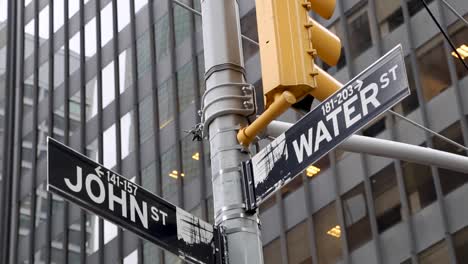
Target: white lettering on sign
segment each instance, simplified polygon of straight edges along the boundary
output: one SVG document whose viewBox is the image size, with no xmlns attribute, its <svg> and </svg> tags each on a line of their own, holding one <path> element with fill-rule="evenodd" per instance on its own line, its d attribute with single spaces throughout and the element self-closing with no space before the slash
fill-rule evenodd
<svg viewBox="0 0 468 264">
<path fill-rule="evenodd" d="M 84 189 L 88 197 L 97 204 L 104 204 L 107 195 L 107 205 L 110 211 L 115 212 L 116 206 L 120 206 L 122 217 L 128 218 L 128 209 L 130 212 L 130 220 L 135 223 L 139 222 L 148 230 L 149 220 L 159 223 L 165 226 L 168 214 L 162 210 L 153 206 L 148 206 L 147 201 L 142 201 L 139 203 L 136 197 L 137 185 L 117 175 L 108 173 L 108 178 L 107 189 L 104 181 L 102 179 L 104 173 L 97 169 L 99 176 L 91 173 L 87 175 L 84 180 L 81 166 L 76 166 L 76 182 L 74 185 L 69 178 L 65 178 L 64 181 L 67 187 L 72 191 L 77 193 L 82 191 L 84 182 Z M 149 210 L 151 213 L 150 217 L 147 215 Z"/>
<path fill-rule="evenodd" d="M 323 142 L 331 142 L 333 139 L 341 134 L 339 120 L 344 120 L 344 125 L 341 123 L 341 129 L 349 128 L 367 116 L 374 109 L 382 105 L 377 98 L 380 90 L 388 87 L 390 83 L 397 80 L 397 73 L 398 65 L 394 65 L 387 71 L 382 74 L 378 80 L 378 83 L 371 83 L 364 87 L 362 80 L 356 80 L 355 84 L 342 89 L 321 105 L 322 114 L 326 117 L 322 120 L 317 120 L 315 125 L 309 128 L 307 132 L 302 134 L 296 139 L 292 141 L 293 148 L 297 159 L 299 163 L 303 162 L 305 158 L 312 156 L 316 152 L 320 150 L 320 147 Z"/>
</svg>

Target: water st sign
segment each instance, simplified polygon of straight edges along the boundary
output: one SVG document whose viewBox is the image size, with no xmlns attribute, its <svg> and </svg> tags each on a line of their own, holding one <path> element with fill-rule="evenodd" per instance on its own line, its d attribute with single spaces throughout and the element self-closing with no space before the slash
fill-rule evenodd
<svg viewBox="0 0 468 264">
<path fill-rule="evenodd" d="M 215 253 L 219 240 L 217 230 L 210 224 L 175 206 L 138 185 L 82 155 L 55 140 L 48 138 L 48 179 L 47 186 L 49 190 L 125 229 L 129 230 L 188 261 L 194 263 L 216 263 Z"/>
<path fill-rule="evenodd" d="M 324 101 L 254 156 L 251 160 L 254 181 L 255 195 L 258 203 L 263 200 L 277 188 L 281 186 L 336 147 L 347 138 L 410 94 L 401 45 L 398 45 Z"/>
</svg>

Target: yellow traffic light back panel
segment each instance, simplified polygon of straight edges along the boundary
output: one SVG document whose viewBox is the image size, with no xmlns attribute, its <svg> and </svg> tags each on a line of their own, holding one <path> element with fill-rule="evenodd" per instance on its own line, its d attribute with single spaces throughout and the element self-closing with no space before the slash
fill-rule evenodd
<svg viewBox="0 0 468 264">
<path fill-rule="evenodd" d="M 307 6 L 308 0 L 256 0 L 257 23 L 258 27 L 264 92 L 266 99 L 266 106 L 268 106 L 274 101 L 274 94 L 286 89 L 290 91 L 296 96 L 302 97 L 316 87 L 314 75 L 313 53 L 312 44 L 310 37 L 310 25 Z"/>
<path fill-rule="evenodd" d="M 324 73 L 314 65 L 314 58 L 317 54 L 324 62 L 330 65 L 335 65 L 340 57 L 341 45 L 340 40 L 332 33 L 310 18 L 308 14 L 312 9 L 325 18 L 330 18 L 335 8 L 335 0 L 256 0 L 257 21 L 262 70 L 263 86 L 267 108 L 274 102 L 275 94 L 281 93 L 286 90 L 291 92 L 299 102 L 305 95 L 309 93 L 319 100 L 323 100 L 334 92 L 336 87 L 327 85 L 323 88 L 320 83 L 327 84 L 334 83 L 333 78 L 328 75 L 324 75 L 317 79 L 316 75 Z"/>
</svg>

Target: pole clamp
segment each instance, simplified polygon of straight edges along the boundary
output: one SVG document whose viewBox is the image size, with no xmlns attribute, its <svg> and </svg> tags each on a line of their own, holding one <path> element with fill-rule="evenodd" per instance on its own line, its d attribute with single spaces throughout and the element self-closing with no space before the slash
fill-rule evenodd
<svg viewBox="0 0 468 264">
<path fill-rule="evenodd" d="M 249 160 L 241 163 L 242 185 L 243 194 L 245 202 L 246 207 L 245 209 L 246 213 L 251 214 L 255 214 L 258 207 L 256 199 L 255 185 L 252 165 L 251 160 Z"/>
<path fill-rule="evenodd" d="M 234 114 L 246 117 L 255 116 L 257 107 L 255 97 L 255 89 L 253 85 L 246 83 L 222 83 L 208 88 L 203 95 L 202 101 L 201 118 L 203 125 L 202 130 L 202 134 L 205 139 L 208 135 L 208 129 L 211 122 L 217 117 L 230 114 Z"/>
</svg>

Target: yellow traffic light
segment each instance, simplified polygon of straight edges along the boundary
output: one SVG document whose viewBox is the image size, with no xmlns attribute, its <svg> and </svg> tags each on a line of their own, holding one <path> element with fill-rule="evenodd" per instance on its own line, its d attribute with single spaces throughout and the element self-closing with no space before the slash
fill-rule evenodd
<svg viewBox="0 0 468 264">
<path fill-rule="evenodd" d="M 314 11 L 326 19 L 331 17 L 335 8 L 335 0 L 256 0 L 257 22 L 264 94 L 266 111 L 248 127 L 240 130 L 237 138 L 241 144 L 248 145 L 259 132 L 265 128 L 267 124 L 280 115 L 290 107 L 310 95 L 321 101 L 325 99 L 341 87 L 340 83 L 314 64 L 314 59 L 317 55 L 322 61 L 330 65 L 336 65 L 340 57 L 341 45 L 339 38 L 315 21 L 309 17 L 309 12 Z"/>
<path fill-rule="evenodd" d="M 328 95 L 332 94 L 335 90 L 328 87 L 320 87 L 315 78 L 319 71 L 314 64 L 314 57 L 318 55 L 326 64 L 335 65 L 340 57 L 341 47 L 340 40 L 332 33 L 309 17 L 309 11 L 314 11 L 325 18 L 331 17 L 335 7 L 335 0 L 329 0 L 321 1 L 317 0 L 256 0 L 258 30 L 264 92 L 267 108 L 272 104 L 277 93 L 287 90 L 294 94 L 299 102 L 306 94 L 310 94 L 319 100 L 326 99 L 321 96 L 316 96 L 316 89 L 325 90 Z M 321 90 L 320 95 L 325 92 Z"/>
</svg>

